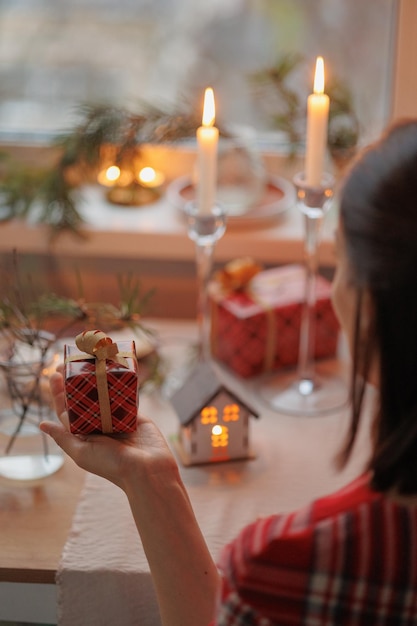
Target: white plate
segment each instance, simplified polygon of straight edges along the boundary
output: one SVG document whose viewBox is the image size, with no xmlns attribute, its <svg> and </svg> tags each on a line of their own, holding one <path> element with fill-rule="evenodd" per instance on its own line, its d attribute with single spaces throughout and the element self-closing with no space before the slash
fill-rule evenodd
<svg viewBox="0 0 417 626">
<path fill-rule="evenodd" d="M 270 220 L 274 220 L 296 204 L 296 194 L 293 185 L 287 179 L 277 176 L 267 176 L 263 195 L 257 204 L 242 214 L 228 216 L 228 225 L 235 226 L 252 226 L 259 222 L 263 223 Z M 166 197 L 172 205 L 183 213 L 187 203 L 195 198 L 195 189 L 189 176 L 184 176 L 176 179 L 169 184 L 166 190 Z"/>
</svg>

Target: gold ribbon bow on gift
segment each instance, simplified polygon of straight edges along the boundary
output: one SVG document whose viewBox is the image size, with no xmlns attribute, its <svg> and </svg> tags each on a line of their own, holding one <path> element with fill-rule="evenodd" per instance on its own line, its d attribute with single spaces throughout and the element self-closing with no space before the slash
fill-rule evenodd
<svg viewBox="0 0 417 626">
<path fill-rule="evenodd" d="M 244 257 L 242 258 L 234 259 L 226 264 L 223 269 L 219 270 L 214 276 L 214 280 L 218 282 L 226 293 L 231 292 L 245 291 L 247 288 L 252 278 L 262 270 L 262 266 L 258 265 L 251 257 Z"/>
<path fill-rule="evenodd" d="M 116 362 L 127 369 L 129 365 L 125 357 L 136 357 L 132 352 L 119 352 L 118 345 L 102 331 L 98 330 L 85 331 L 76 337 L 75 342 L 78 349 L 86 354 L 70 356 L 68 360 L 72 361 L 83 360 L 90 358 L 95 358 L 95 369 L 102 427 L 102 432 L 107 434 L 113 432 L 110 402 L 107 380 L 106 360 L 111 360 Z"/>
</svg>

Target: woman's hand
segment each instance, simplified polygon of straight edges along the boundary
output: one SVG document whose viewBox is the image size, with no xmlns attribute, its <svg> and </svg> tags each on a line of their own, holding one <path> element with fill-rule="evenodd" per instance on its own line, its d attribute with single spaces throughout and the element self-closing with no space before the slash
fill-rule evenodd
<svg viewBox="0 0 417 626">
<path fill-rule="evenodd" d="M 137 481 L 140 476 L 140 472 L 156 474 L 167 472 L 171 473 L 177 471 L 176 463 L 163 436 L 153 422 L 139 415 L 137 430 L 133 433 L 112 436 L 97 434 L 86 435 L 72 434 L 69 428 L 68 416 L 65 407 L 63 378 L 61 373 L 57 372 L 51 378 L 50 383 L 55 409 L 61 423 L 49 422 L 42 422 L 40 426 L 41 430 L 51 436 L 62 449 L 82 468 L 109 480 L 126 491 L 133 472 Z"/>
</svg>

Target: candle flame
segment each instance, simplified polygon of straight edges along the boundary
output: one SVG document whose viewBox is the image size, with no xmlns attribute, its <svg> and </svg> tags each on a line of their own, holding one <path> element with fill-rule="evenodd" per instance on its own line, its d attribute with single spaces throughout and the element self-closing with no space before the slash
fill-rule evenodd
<svg viewBox="0 0 417 626">
<path fill-rule="evenodd" d="M 150 183 L 154 181 L 156 177 L 156 173 L 154 169 L 151 167 L 143 167 L 139 173 L 138 177 L 140 182 Z"/>
<path fill-rule="evenodd" d="M 323 57 L 319 56 L 316 61 L 315 75 L 314 80 L 314 94 L 324 94 L 324 85 L 325 81 L 324 72 L 324 62 Z"/>
<path fill-rule="evenodd" d="M 99 183 L 107 187 L 112 187 L 116 182 L 118 183 L 121 175 L 121 171 L 119 167 L 115 165 L 113 165 L 104 169 L 99 172 L 97 178 Z"/>
<path fill-rule="evenodd" d="M 114 165 L 109 167 L 108 167 L 105 173 L 107 180 L 112 181 L 112 182 L 117 180 L 120 176 L 121 172 L 119 167 Z"/>
<path fill-rule="evenodd" d="M 206 88 L 205 92 L 203 113 L 202 120 L 202 125 L 207 127 L 214 126 L 215 118 L 215 108 L 214 93 L 212 88 Z"/>
<path fill-rule="evenodd" d="M 165 177 L 163 173 L 154 169 L 154 168 L 147 166 L 142 168 L 137 175 L 137 180 L 142 186 L 150 188 L 155 189 L 159 187 L 164 183 Z"/>
</svg>

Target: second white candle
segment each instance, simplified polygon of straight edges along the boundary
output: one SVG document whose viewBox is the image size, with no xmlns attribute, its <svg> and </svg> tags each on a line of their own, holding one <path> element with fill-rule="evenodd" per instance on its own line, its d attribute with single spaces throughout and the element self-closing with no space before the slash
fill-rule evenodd
<svg viewBox="0 0 417 626">
<path fill-rule="evenodd" d="M 214 125 L 215 119 L 215 106 L 213 90 L 208 87 L 205 92 L 202 126 L 197 129 L 197 143 L 198 147 L 197 164 L 197 196 L 196 201 L 198 210 L 200 214 L 209 214 L 216 201 L 217 177 L 217 154 L 219 131 Z"/>
<path fill-rule="evenodd" d="M 317 57 L 314 84 L 314 93 L 309 95 L 307 103 L 307 126 L 306 155 L 305 168 L 306 182 L 309 186 L 316 187 L 320 186 L 323 173 L 326 153 L 328 125 L 329 103 L 329 98 L 324 92 L 324 63 L 322 57 Z"/>
</svg>

